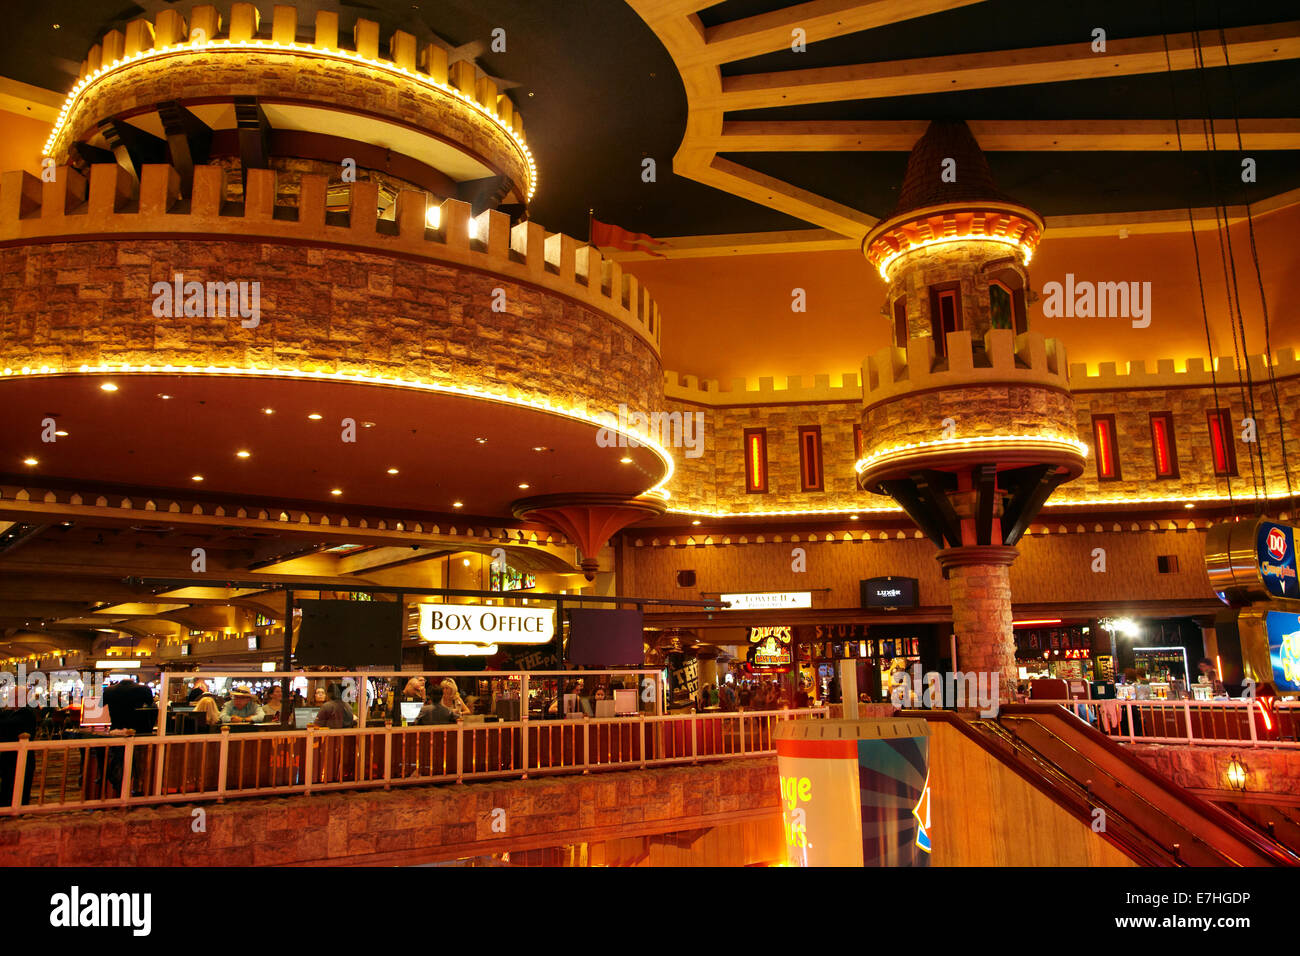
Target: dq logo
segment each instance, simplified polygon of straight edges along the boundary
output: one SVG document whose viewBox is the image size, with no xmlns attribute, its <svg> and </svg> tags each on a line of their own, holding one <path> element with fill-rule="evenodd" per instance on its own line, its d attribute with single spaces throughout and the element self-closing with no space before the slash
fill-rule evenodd
<svg viewBox="0 0 1300 956">
<path fill-rule="evenodd" d="M 1279 561 L 1286 557 L 1287 551 L 1287 546 L 1286 537 L 1283 531 L 1278 528 L 1271 528 L 1268 533 L 1266 540 L 1266 548 L 1270 556 Z"/>
</svg>

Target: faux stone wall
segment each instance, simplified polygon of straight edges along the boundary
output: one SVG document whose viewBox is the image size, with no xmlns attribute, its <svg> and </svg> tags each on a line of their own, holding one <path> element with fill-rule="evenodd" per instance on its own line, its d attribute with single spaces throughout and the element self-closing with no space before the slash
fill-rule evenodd
<svg viewBox="0 0 1300 956">
<path fill-rule="evenodd" d="M 991 326 L 989 288 L 991 274 L 1007 269 L 1012 270 L 1019 278 L 1021 288 L 1028 288 L 1028 275 L 1006 244 L 973 241 L 924 247 L 908 253 L 891 268 L 893 279 L 887 293 L 888 320 L 892 331 L 895 302 L 901 296 L 905 297 L 909 337 L 930 337 L 933 330 L 929 289 L 933 286 L 960 282 L 960 300 L 961 327 L 972 331 L 974 337 L 982 336 Z"/>
<path fill-rule="evenodd" d="M 1007 566 L 1000 564 L 973 564 L 950 567 L 948 580 L 959 664 L 963 671 L 1000 674 L 999 695 L 1003 700 L 1008 700 L 1018 680 L 1012 624 L 1011 601 L 1012 594 Z"/>
<path fill-rule="evenodd" d="M 693 829 L 731 822 L 737 814 L 780 813 L 776 761 L 770 757 L 697 766 L 480 784 L 401 787 L 389 790 L 243 800 L 205 805 L 207 832 L 192 832 L 192 806 L 107 810 L 0 819 L 0 866 L 239 866 L 378 863 L 406 865 L 487 853 Z M 493 832 L 493 810 L 505 809 L 507 833 Z"/>
<path fill-rule="evenodd" d="M 653 408 L 661 404 L 662 374 L 655 351 L 629 327 L 575 301 L 496 275 L 443 263 L 415 261 L 368 252 L 267 241 L 126 238 L 11 246 L 0 250 L 0 365 L 70 367 L 105 364 L 289 367 L 305 370 L 356 372 L 514 392 L 574 408 L 606 408 L 612 391 L 632 408 Z M 238 318 L 157 318 L 152 314 L 153 282 L 170 281 L 175 271 L 194 281 L 260 281 L 262 319 L 256 328 L 244 329 Z M 505 290 L 505 312 L 491 310 L 496 288 Z"/>
<path fill-rule="evenodd" d="M 1189 790 L 1225 790 L 1224 799 L 1231 799 L 1235 796 L 1226 780 L 1226 769 L 1234 756 L 1246 767 L 1246 790 L 1253 795 L 1276 795 L 1293 799 L 1300 791 L 1300 762 L 1296 750 L 1153 744 L 1124 744 L 1128 750 L 1148 763 L 1152 768 Z"/>
<path fill-rule="evenodd" d="M 1045 434 L 1070 437 L 1074 422 L 1073 406 L 1069 395 L 1061 391 L 1035 385 L 997 384 L 986 386 L 964 386 L 905 395 L 866 409 L 862 418 L 867 452 L 909 443 L 937 441 L 944 437 L 944 419 L 952 418 L 954 438 L 999 435 L 1030 435 Z"/>
</svg>

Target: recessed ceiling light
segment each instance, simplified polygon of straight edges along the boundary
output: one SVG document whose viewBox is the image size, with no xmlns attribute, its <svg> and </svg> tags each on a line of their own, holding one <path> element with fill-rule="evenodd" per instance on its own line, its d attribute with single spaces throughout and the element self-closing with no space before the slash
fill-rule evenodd
<svg viewBox="0 0 1300 956">
<path fill-rule="evenodd" d="M 859 520 L 859 516 L 855 514 L 850 516 L 850 520 Z"/>
<path fill-rule="evenodd" d="M 274 414 L 274 409 L 267 407 L 262 409 L 262 412 L 267 415 Z"/>
<path fill-rule="evenodd" d="M 200 482 L 204 480 L 203 475 L 193 475 L 191 480 L 196 482 Z"/>
<path fill-rule="evenodd" d="M 487 443 L 488 439 L 484 437 L 476 437 L 475 439 L 476 443 L 483 444 Z"/>
<path fill-rule="evenodd" d="M 307 417 L 311 420 L 320 420 L 324 417 L 318 413 L 310 413 Z"/>
<path fill-rule="evenodd" d="M 387 473 L 390 475 L 395 475 L 399 473 L 398 469 L 394 467 L 387 469 Z"/>
<path fill-rule="evenodd" d="M 1185 508 L 1189 509 L 1193 509 L 1195 506 L 1195 504 L 1190 502 L 1185 504 Z"/>
<path fill-rule="evenodd" d="M 158 393 L 158 397 L 163 400 L 170 400 L 172 397 L 172 395 L 167 393 Z"/>
<path fill-rule="evenodd" d="M 457 501 L 452 503 L 454 508 L 459 508 L 463 507 L 463 502 Z"/>
<path fill-rule="evenodd" d="M 54 434 L 58 437 L 68 437 L 69 433 L 64 430 L 57 430 Z"/>
<path fill-rule="evenodd" d="M 629 457 L 624 457 L 620 459 L 620 463 L 627 464 L 632 463 L 632 459 Z"/>
<path fill-rule="evenodd" d="M 335 488 L 337 489 L 332 489 L 330 493 L 335 496 L 339 496 L 343 494 L 342 489 Z"/>
<path fill-rule="evenodd" d="M 118 386 L 114 383 L 110 382 L 105 382 L 100 385 L 101 390 L 108 392 L 114 392 L 118 390 Z"/>
<path fill-rule="evenodd" d="M 702 522 L 698 519 L 694 519 L 692 522 L 693 525 L 698 525 Z"/>
<path fill-rule="evenodd" d="M 32 457 L 24 458 L 23 464 L 30 466 L 34 466 L 38 464 L 38 460 Z"/>
<path fill-rule="evenodd" d="M 242 458 L 249 458 L 251 455 L 251 453 L 245 450 L 241 450 L 236 453 L 237 457 Z"/>
<path fill-rule="evenodd" d="M 365 421 L 361 423 L 363 428 L 371 428 L 375 427 L 375 422 Z"/>
<path fill-rule="evenodd" d="M 520 483 L 518 486 L 519 489 L 527 489 L 531 486 L 527 483 Z"/>
<path fill-rule="evenodd" d="M 544 452 L 550 450 L 545 446 L 534 446 L 532 450 L 536 452 Z"/>
</svg>

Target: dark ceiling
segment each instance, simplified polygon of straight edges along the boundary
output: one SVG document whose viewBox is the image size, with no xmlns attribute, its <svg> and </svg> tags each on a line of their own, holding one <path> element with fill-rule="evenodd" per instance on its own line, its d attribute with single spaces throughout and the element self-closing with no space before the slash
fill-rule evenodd
<svg viewBox="0 0 1300 956">
<path fill-rule="evenodd" d="M 345 33 L 356 16 L 377 20 L 385 33 L 398 28 L 423 36 L 432 30 L 452 44 L 485 43 L 498 25 L 507 31 L 507 53 L 483 52 L 477 60 L 490 74 L 520 83 L 511 92 L 526 121 L 529 143 L 539 165 L 539 189 L 531 212 L 544 225 L 585 239 L 588 208 L 600 218 L 659 236 L 808 228 L 801 221 L 671 174 L 671 161 L 683 134 L 687 101 L 675 67 L 658 40 L 623 0 L 355 0 L 298 0 L 302 25 L 316 9 L 337 10 Z M 725 76 L 1086 41 L 1099 25 L 1110 39 L 1201 29 L 1206 46 L 1217 42 L 1217 29 L 1295 19 L 1296 0 L 1259 0 L 1248 5 L 1206 0 L 1090 0 L 1084 3 L 1044 3 L 1040 0 L 990 0 L 955 10 L 810 45 L 804 53 L 781 52 L 726 65 Z M 1294 61 L 1218 69 L 812 105 L 728 114 L 728 119 L 883 120 L 949 118 L 979 120 L 1196 119 L 1183 128 L 1185 138 L 1201 136 L 1201 116 L 1266 118 L 1294 116 L 1300 69 Z M 1239 153 L 1225 149 L 1214 159 L 1204 153 L 1028 152 L 989 154 L 992 171 L 1002 189 L 1048 216 L 1173 208 L 1260 199 L 1300 186 L 1300 151 L 1255 152 L 1259 181 L 1242 194 Z M 44 0 L 37 14 L 12 15 L 0 40 L 0 70 L 14 79 L 62 92 L 71 84 L 83 55 L 105 30 L 170 7 L 187 13 L 193 3 L 155 0 Z M 907 159 L 902 152 L 731 153 L 736 161 L 877 217 L 891 208 Z M 726 0 L 698 14 L 706 26 L 789 6 L 789 0 Z M 646 184 L 640 177 L 643 157 L 656 158 L 658 182 Z M 273 2 L 257 3 L 268 20 Z"/>
</svg>

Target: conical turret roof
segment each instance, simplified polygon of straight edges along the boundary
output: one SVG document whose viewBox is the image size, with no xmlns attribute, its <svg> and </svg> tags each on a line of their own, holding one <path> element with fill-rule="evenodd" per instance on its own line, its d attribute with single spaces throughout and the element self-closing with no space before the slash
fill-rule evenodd
<svg viewBox="0 0 1300 956">
<path fill-rule="evenodd" d="M 986 157 L 964 120 L 934 120 L 912 149 L 897 204 L 885 219 L 889 220 L 917 209 L 951 203 L 992 201 L 1022 205 L 1000 191 L 994 182 Z M 944 159 L 955 159 L 955 181 L 947 182 L 943 180 Z"/>
</svg>

